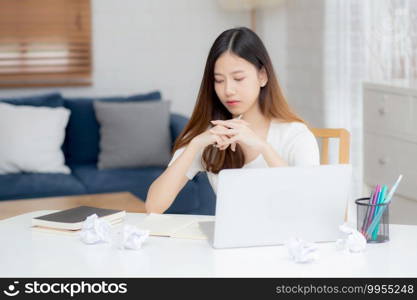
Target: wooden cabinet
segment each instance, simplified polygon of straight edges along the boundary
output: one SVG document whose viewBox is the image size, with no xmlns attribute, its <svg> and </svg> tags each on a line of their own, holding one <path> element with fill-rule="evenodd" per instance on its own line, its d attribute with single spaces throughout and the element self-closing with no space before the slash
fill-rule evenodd
<svg viewBox="0 0 417 300">
<path fill-rule="evenodd" d="M 391 209 L 391 223 L 408 224 L 417 224 L 417 90 L 365 83 L 363 93 L 363 109 L 364 139 L 363 143 L 364 151 L 364 182 L 371 188 L 378 184 L 387 184 L 389 189 L 400 173 L 404 175 Z"/>
</svg>

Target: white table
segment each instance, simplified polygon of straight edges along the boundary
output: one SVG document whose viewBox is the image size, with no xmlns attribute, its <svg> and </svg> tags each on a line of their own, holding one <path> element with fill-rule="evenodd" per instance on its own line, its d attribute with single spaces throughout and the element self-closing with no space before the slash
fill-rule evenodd
<svg viewBox="0 0 417 300">
<path fill-rule="evenodd" d="M 359 254 L 352 254 L 342 251 L 337 251 L 334 243 L 319 244 L 320 257 L 318 261 L 308 264 L 297 264 L 291 261 L 284 246 L 277 246 L 225 249 L 213 249 L 207 240 L 192 240 L 157 237 L 150 237 L 140 250 L 121 250 L 109 244 L 85 245 L 77 237 L 34 232 L 30 229 L 31 217 L 45 214 L 52 211 L 36 211 L 0 221 L 0 277 L 206 277 L 417 277 L 417 226 L 397 225 L 390 225 L 390 241 L 382 244 L 368 244 L 366 251 Z M 127 213 L 126 223 L 131 224 L 138 223 L 146 214 Z"/>
</svg>

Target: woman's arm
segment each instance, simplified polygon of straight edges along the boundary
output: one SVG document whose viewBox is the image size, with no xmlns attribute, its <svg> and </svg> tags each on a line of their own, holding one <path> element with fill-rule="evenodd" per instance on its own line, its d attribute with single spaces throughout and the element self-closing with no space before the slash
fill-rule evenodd
<svg viewBox="0 0 417 300">
<path fill-rule="evenodd" d="M 310 130 L 302 125 L 298 125 L 304 130 L 298 131 L 286 142 L 282 152 L 283 157 L 273 148 L 271 144 L 265 143 L 261 151 L 262 154 L 269 167 L 292 166 L 314 166 L 320 164 L 320 159 L 319 150 L 316 139 Z"/>
<path fill-rule="evenodd" d="M 186 174 L 193 162 L 200 148 L 192 140 L 185 148 L 185 149 L 177 159 L 153 182 L 149 188 L 145 205 L 147 213 L 163 213 L 168 209 L 178 194 L 185 185 L 189 179 Z"/>
<path fill-rule="evenodd" d="M 199 168 L 194 162 L 196 155 L 200 155 L 201 150 L 211 144 L 223 142 L 224 138 L 212 133 L 207 129 L 206 131 L 194 137 L 184 150 L 170 165 L 151 185 L 148 191 L 147 197 L 145 205 L 147 213 L 163 213 L 168 209 L 178 194 L 185 185 L 189 179 L 186 175 L 191 166 L 194 171 L 197 171 Z"/>
<path fill-rule="evenodd" d="M 288 166 L 288 163 L 282 158 L 281 157 L 269 143 L 265 142 L 264 146 L 262 148 L 261 153 L 269 168 L 270 167 L 277 167 Z"/>
</svg>

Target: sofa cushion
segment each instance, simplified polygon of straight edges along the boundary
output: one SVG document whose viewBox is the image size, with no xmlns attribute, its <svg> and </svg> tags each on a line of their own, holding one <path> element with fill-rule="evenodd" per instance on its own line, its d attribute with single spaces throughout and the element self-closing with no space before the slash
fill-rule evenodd
<svg viewBox="0 0 417 300">
<path fill-rule="evenodd" d="M 68 167 L 64 165 L 64 156 L 61 149 L 65 135 L 65 128 L 67 124 L 70 112 L 65 107 L 48 107 L 18 106 L 7 103 L 0 103 L 0 174 L 27 172 L 48 173 L 64 173 L 68 174 L 70 171 Z"/>
<path fill-rule="evenodd" d="M 62 107 L 64 103 L 63 99 L 60 93 L 51 93 L 49 94 L 32 96 L 17 98 L 8 98 L 0 99 L 0 102 L 4 102 L 15 105 L 21 105 L 49 107 Z"/>
<path fill-rule="evenodd" d="M 86 194 L 86 189 L 73 175 L 59 174 L 45 174 L 23 173 L 21 174 L 9 174 L 0 176 L 0 200 L 10 200 L 26 198 L 33 198 L 55 196 Z"/>
<path fill-rule="evenodd" d="M 98 164 L 98 169 L 143 167 L 150 166 L 166 166 L 170 160 L 171 152 L 170 114 L 169 110 L 170 106 L 170 101 L 149 101 L 138 103 L 129 102 L 121 103 L 108 103 L 97 101 L 94 104 L 96 116 L 100 126 L 100 150 Z"/>
<path fill-rule="evenodd" d="M 71 114 L 66 131 L 66 138 L 64 144 L 64 152 L 67 164 L 97 163 L 99 148 L 99 125 L 96 119 L 92 101 L 120 102 L 129 101 L 127 102 L 161 100 L 161 93 L 158 91 L 154 91 L 146 94 L 142 94 L 126 97 L 89 98 L 76 98 L 70 99 L 64 98 L 64 106 L 71 110 Z"/>
<path fill-rule="evenodd" d="M 156 178 L 161 175 L 165 168 L 161 167 L 149 167 L 130 169 L 114 169 L 98 170 L 95 164 L 87 164 L 85 165 L 71 165 L 72 172 L 83 184 L 89 193 L 102 193 L 109 192 L 128 191 L 145 201 L 149 187 Z M 199 207 L 199 200 L 197 196 L 196 184 L 190 180 L 177 196 L 177 198 L 166 213 L 186 213 Z"/>
</svg>

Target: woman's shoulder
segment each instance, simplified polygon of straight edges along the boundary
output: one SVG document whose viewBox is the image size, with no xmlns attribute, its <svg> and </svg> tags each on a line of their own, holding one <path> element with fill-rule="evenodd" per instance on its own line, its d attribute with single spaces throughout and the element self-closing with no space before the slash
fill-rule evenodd
<svg viewBox="0 0 417 300">
<path fill-rule="evenodd" d="M 292 144 L 296 142 L 300 142 L 302 143 L 307 142 L 309 143 L 316 139 L 313 134 L 306 124 L 302 122 L 294 121 L 282 121 L 273 119 L 272 124 L 271 131 L 271 142 L 275 143 L 281 147 L 284 145 L 288 145 Z"/>
<path fill-rule="evenodd" d="M 296 121 L 285 121 L 278 119 L 272 119 L 272 127 L 276 130 L 280 131 L 281 132 L 285 132 L 289 133 L 296 134 L 303 132 L 311 132 L 306 124 L 302 122 Z"/>
</svg>

